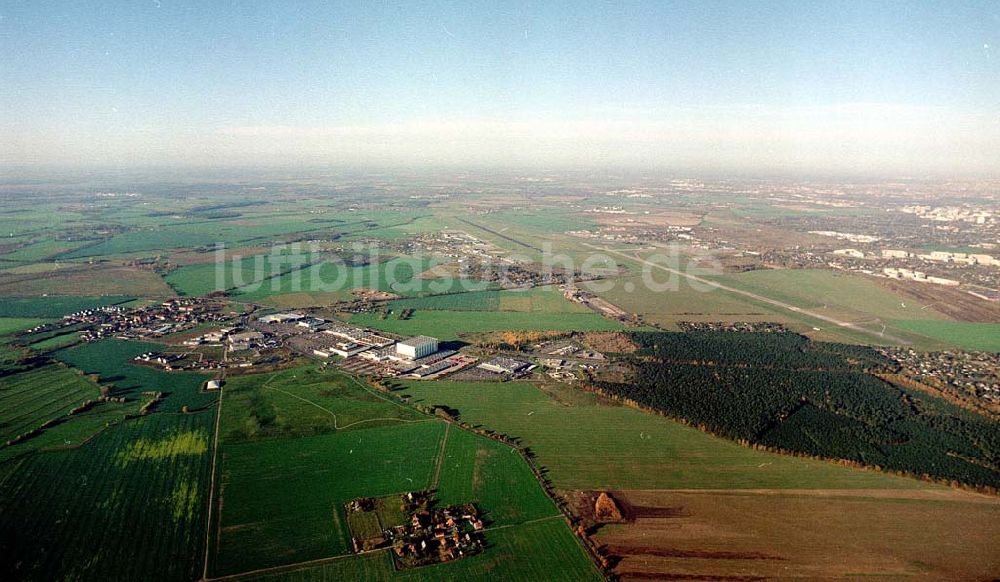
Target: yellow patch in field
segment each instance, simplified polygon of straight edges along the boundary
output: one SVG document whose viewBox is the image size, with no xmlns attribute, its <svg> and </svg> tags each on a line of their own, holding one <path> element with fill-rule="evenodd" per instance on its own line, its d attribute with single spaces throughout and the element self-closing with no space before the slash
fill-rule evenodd
<svg viewBox="0 0 1000 582">
<path fill-rule="evenodd" d="M 177 433 L 165 439 L 153 440 L 142 438 L 132 442 L 118 454 L 118 460 L 122 463 L 144 460 L 154 460 L 173 459 L 179 456 L 198 455 L 204 454 L 208 448 L 207 434 L 203 431 L 190 431 L 181 433 Z"/>
</svg>

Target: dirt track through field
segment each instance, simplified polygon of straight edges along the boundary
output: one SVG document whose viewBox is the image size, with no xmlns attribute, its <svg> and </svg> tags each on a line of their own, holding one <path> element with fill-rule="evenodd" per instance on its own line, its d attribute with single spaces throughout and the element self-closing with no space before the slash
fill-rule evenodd
<svg viewBox="0 0 1000 582">
<path fill-rule="evenodd" d="M 445 431 L 442 439 L 436 463 L 434 476 L 430 486 L 431 490 L 436 490 L 438 486 L 446 452 L 446 447 L 451 424 L 449 421 L 446 425 Z"/>
</svg>

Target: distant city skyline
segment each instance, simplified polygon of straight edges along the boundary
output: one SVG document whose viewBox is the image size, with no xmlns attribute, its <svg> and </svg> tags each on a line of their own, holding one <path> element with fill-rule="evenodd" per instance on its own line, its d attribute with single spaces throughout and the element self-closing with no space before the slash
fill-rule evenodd
<svg viewBox="0 0 1000 582">
<path fill-rule="evenodd" d="M 997 2 L 715 2 L 535 3 L 354 1 L 313 3 L 89 2 L 21 2 L 0 0 L 0 166 L 57 166 L 92 167 L 298 165 L 440 167 L 637 168 L 714 173 L 996 176 L 1000 161 L 1000 20 Z"/>
</svg>

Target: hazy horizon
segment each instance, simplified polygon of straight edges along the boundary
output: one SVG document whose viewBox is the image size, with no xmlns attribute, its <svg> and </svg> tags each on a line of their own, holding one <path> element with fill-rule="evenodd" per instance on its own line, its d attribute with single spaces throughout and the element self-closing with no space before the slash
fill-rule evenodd
<svg viewBox="0 0 1000 582">
<path fill-rule="evenodd" d="M 990 2 L 831 3 L 820 6 L 789 2 L 577 6 L 570 3 L 494 5 L 435 2 L 417 6 L 390 2 L 285 6 L 253 3 L 224 7 L 154 0 L 146 3 L 6 3 L 0 6 L 0 46 L 9 57 L 0 64 L 0 168 L 297 167 L 588 169 L 719 175 L 994 177 L 1000 156 L 1000 64 L 992 53 L 999 44 L 1000 8 Z"/>
</svg>

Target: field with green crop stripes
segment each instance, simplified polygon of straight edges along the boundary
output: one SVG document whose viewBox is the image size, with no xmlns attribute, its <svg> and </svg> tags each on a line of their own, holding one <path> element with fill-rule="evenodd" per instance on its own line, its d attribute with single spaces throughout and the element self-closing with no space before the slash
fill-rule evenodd
<svg viewBox="0 0 1000 582">
<path fill-rule="evenodd" d="M 210 413 L 183 415 L 157 415 L 129 421 L 103 433 L 80 448 L 34 454 L 0 465 L 0 557 L 0 578 L 7 580 L 165 580 L 188 581 L 200 578 L 210 456 L 207 452 L 214 416 Z"/>
<path fill-rule="evenodd" d="M 59 365 L 51 365 L 14 375 L 0 377 L 0 443 L 38 427 L 47 421 L 62 417 L 75 407 L 87 400 L 96 399 L 99 395 L 99 386 L 78 372 Z"/>
</svg>

